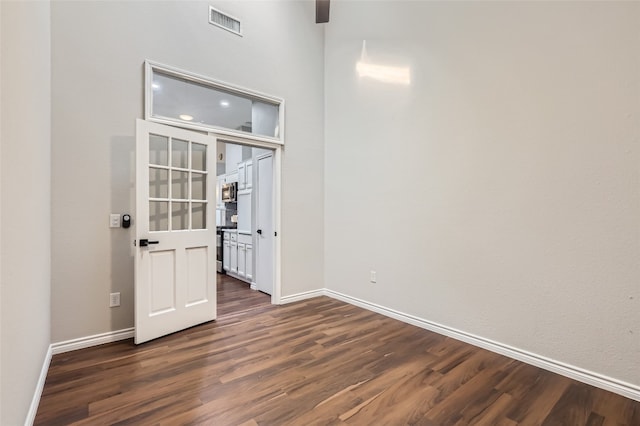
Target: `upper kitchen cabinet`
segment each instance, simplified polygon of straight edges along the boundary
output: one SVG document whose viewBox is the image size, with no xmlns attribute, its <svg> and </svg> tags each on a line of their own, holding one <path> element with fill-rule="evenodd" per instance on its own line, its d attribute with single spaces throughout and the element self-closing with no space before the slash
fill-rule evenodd
<svg viewBox="0 0 640 426">
<path fill-rule="evenodd" d="M 242 146 L 230 143 L 225 143 L 225 167 L 226 165 L 225 173 L 229 174 L 236 171 L 237 164 L 243 160 L 242 153 Z"/>
<path fill-rule="evenodd" d="M 252 233 L 252 208 L 251 191 L 247 190 L 243 190 L 238 192 L 237 199 L 237 229 L 239 233 L 250 234 Z"/>
<path fill-rule="evenodd" d="M 238 172 L 236 171 L 234 171 L 234 172 L 226 174 L 225 179 L 227 184 L 228 183 L 238 182 L 239 176 Z"/>
<path fill-rule="evenodd" d="M 245 179 L 246 185 L 246 189 L 251 189 L 253 186 L 253 165 L 252 161 L 247 161 L 246 164 L 245 174 L 246 180 Z"/>
<path fill-rule="evenodd" d="M 244 190 L 251 189 L 253 185 L 252 186 L 253 180 L 253 165 L 251 160 L 239 163 L 238 163 L 237 167 L 238 173 L 238 190 Z"/>
</svg>

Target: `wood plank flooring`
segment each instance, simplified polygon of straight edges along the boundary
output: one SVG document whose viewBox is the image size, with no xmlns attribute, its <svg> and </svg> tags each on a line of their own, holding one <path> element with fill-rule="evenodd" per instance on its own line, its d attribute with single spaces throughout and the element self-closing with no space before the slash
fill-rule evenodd
<svg viewBox="0 0 640 426">
<path fill-rule="evenodd" d="M 216 321 L 137 346 L 128 340 L 53 356 L 35 423 L 39 425 L 305 425 L 469 425 L 640 425 L 640 403 L 407 324 L 325 297 L 321 297 L 282 306 L 271 306 L 269 296 L 248 289 L 247 285 L 228 277 L 220 277 L 218 283 L 220 304 Z"/>
</svg>

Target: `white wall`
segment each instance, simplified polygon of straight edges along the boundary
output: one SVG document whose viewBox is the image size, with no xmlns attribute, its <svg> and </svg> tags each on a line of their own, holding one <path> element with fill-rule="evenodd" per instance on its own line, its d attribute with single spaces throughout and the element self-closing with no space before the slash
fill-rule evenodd
<svg viewBox="0 0 640 426">
<path fill-rule="evenodd" d="M 1 52 L 0 83 L 1 196 L 0 231 L 1 238 L 0 355 L 0 425 L 24 425 L 50 342 L 50 102 L 50 2 L 21 2 L 1 1 L 0 6 L 0 48 Z"/>
<path fill-rule="evenodd" d="M 283 98 L 286 102 L 287 135 L 283 157 L 282 236 L 283 263 L 282 278 L 283 295 L 323 288 L 323 271 L 323 28 L 314 23 L 313 2 L 248 1 L 244 2 L 214 2 L 215 6 L 241 19 L 244 26 L 244 37 L 238 37 L 207 23 L 209 2 L 176 1 L 96 2 L 56 1 L 52 7 L 53 173 L 53 226 L 52 340 L 56 342 L 133 326 L 133 263 L 131 251 L 133 237 L 130 231 L 108 228 L 108 214 L 134 211 L 134 123 L 143 113 L 143 60 L 148 59 Z M 108 309 L 108 294 L 112 291 L 122 292 L 122 307 Z M 314 237 L 308 238 L 309 229 L 314 231 Z"/>
<path fill-rule="evenodd" d="M 640 118 L 640 2 L 332 2 L 332 19 L 326 30 L 325 281 L 327 288 L 640 386 Z M 354 70 L 365 38 L 370 61 L 412 68 L 409 87 L 358 79 Z M 369 283 L 369 270 L 376 269 L 378 284 Z"/>
</svg>

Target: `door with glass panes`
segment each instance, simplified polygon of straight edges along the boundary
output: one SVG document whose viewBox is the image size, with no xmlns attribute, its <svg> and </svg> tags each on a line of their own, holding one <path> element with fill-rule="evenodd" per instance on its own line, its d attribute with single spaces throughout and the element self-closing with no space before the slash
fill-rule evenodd
<svg viewBox="0 0 640 426">
<path fill-rule="evenodd" d="M 215 235 L 215 175 L 216 141 L 215 137 L 142 120 L 137 120 L 136 177 L 136 210 L 135 285 L 135 344 L 140 343 L 196 325 L 216 318 Z"/>
</svg>

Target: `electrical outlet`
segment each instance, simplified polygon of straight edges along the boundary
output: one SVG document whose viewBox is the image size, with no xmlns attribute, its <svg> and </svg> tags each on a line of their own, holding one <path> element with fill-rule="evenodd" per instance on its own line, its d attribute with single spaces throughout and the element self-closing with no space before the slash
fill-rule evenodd
<svg viewBox="0 0 640 426">
<path fill-rule="evenodd" d="M 377 281 L 376 271 L 375 270 L 371 270 L 370 273 L 370 282 L 372 283 L 376 283 Z"/>
<path fill-rule="evenodd" d="M 110 227 L 112 228 L 116 228 L 120 227 L 121 214 L 110 214 Z"/>
<path fill-rule="evenodd" d="M 120 292 L 116 292 L 114 293 L 110 293 L 110 307 L 116 307 L 120 306 Z"/>
</svg>

